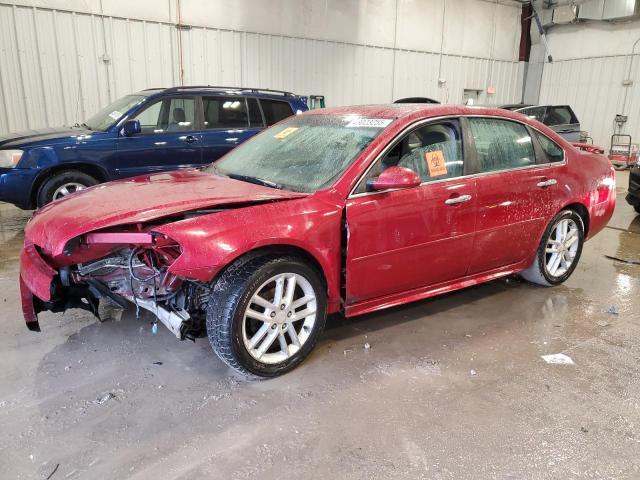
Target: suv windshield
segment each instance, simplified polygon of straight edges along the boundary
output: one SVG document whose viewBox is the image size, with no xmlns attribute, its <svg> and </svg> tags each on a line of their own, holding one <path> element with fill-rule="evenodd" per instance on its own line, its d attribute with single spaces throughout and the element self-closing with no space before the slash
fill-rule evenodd
<svg viewBox="0 0 640 480">
<path fill-rule="evenodd" d="M 301 115 L 284 121 L 237 147 L 217 162 L 209 166 L 205 171 L 238 179 L 295 191 L 308 193 L 327 187 L 344 172 L 351 163 L 392 120 L 388 119 L 365 119 L 357 116 Z"/>
<path fill-rule="evenodd" d="M 91 130 L 98 131 L 106 131 L 109 127 L 122 118 L 123 115 L 133 107 L 143 101 L 146 97 L 142 95 L 127 95 L 117 100 L 101 110 L 84 122 L 83 126 Z"/>
</svg>

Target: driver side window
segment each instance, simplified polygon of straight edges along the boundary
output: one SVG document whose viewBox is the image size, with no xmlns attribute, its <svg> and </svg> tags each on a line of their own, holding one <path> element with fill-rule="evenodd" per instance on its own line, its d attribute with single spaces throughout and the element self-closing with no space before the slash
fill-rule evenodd
<svg viewBox="0 0 640 480">
<path fill-rule="evenodd" d="M 404 135 L 382 158 L 378 159 L 354 193 L 366 193 L 366 182 L 378 176 L 386 169 L 393 166 L 398 166 L 410 169 L 419 175 L 423 183 L 463 176 L 463 158 L 462 135 L 459 121 L 455 119 L 426 124 Z"/>
<path fill-rule="evenodd" d="M 140 121 L 142 134 L 155 134 L 173 132 L 193 131 L 195 128 L 195 100 L 191 98 L 175 97 L 162 99 L 150 105 L 141 112 L 137 114 L 134 118 Z"/>
</svg>

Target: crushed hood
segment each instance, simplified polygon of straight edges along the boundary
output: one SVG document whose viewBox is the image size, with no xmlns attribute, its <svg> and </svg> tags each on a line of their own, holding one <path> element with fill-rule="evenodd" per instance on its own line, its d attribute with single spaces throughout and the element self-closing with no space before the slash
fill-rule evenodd
<svg viewBox="0 0 640 480">
<path fill-rule="evenodd" d="M 120 225 L 142 223 L 184 212 L 233 204 L 247 204 L 303 197 L 307 194 L 275 189 L 192 170 L 184 170 L 150 175 L 98 185 L 49 204 L 36 212 L 25 228 L 25 235 L 27 239 L 40 247 L 51 256 L 59 256 L 69 240 L 90 232 Z"/>
</svg>

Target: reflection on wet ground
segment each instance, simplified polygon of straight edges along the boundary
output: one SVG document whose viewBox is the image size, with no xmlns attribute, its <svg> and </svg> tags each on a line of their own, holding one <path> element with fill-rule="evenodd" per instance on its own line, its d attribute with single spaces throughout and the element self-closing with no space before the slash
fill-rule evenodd
<svg viewBox="0 0 640 480">
<path fill-rule="evenodd" d="M 640 359 L 640 266 L 605 258 L 640 260 L 640 219 L 623 200 L 626 173 L 618 177 L 618 207 L 609 227 L 585 245 L 580 265 L 567 284 L 547 290 L 510 278 L 348 321 L 340 316 L 331 318 L 315 352 L 299 369 L 279 379 L 250 383 L 233 375 L 212 353 L 207 341 L 179 342 L 163 329 L 153 337 L 146 314 L 137 321 L 133 309 L 112 315 L 112 320 L 100 323 L 84 311 L 41 315 L 42 334 L 29 333 L 22 324 L 17 292 L 17 258 L 22 239 L 21 229 L 29 214 L 0 206 L 0 348 L 3 364 L 0 374 L 0 464 L 3 478 L 45 478 L 60 464 L 53 478 L 222 479 L 282 478 L 282 472 L 297 472 L 301 478 L 418 478 L 441 479 L 480 478 L 640 478 L 640 375 L 637 370 Z M 539 356 L 556 353 L 568 354 L 576 365 L 547 365 Z"/>
</svg>

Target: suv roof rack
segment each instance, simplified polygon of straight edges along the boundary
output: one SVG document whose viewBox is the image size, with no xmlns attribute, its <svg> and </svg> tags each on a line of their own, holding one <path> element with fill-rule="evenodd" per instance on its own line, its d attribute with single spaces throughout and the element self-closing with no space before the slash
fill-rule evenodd
<svg viewBox="0 0 640 480">
<path fill-rule="evenodd" d="M 287 91 L 271 89 L 261 88 L 237 87 L 218 86 L 206 85 L 199 86 L 180 86 L 165 88 L 164 93 L 177 92 L 183 90 L 200 89 L 204 89 L 228 91 L 259 93 L 278 94 L 285 96 L 296 96 L 292 93 Z M 145 90 L 155 90 L 155 88 Z"/>
</svg>

